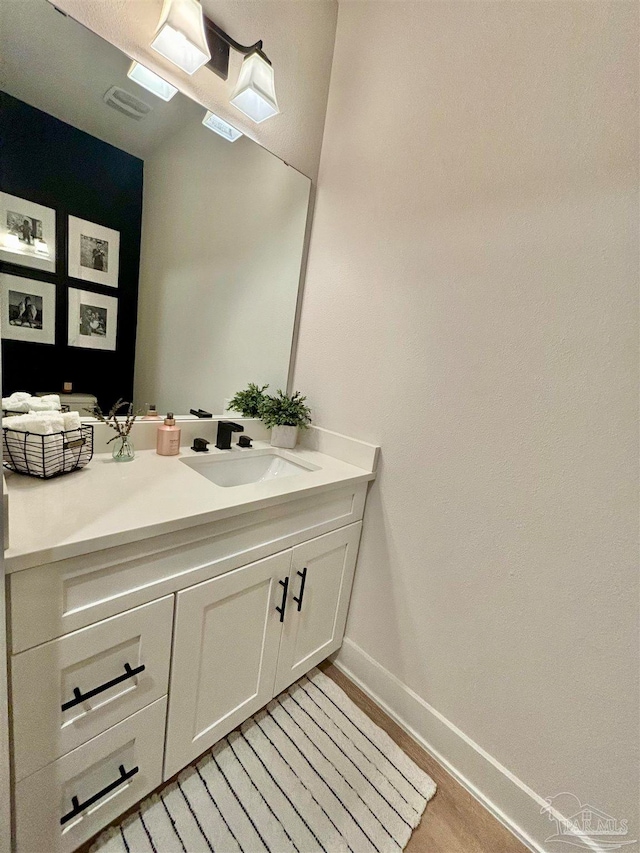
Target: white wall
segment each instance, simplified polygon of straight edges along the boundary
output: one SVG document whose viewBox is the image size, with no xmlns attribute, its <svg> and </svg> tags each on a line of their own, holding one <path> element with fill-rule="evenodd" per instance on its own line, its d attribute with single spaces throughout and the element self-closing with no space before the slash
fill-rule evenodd
<svg viewBox="0 0 640 853">
<path fill-rule="evenodd" d="M 135 406 L 156 403 L 160 412 L 188 413 L 192 407 L 222 414 L 225 400 L 252 381 L 275 388 L 286 388 L 311 181 L 245 137 L 229 144 L 196 121 L 162 143 L 154 154 L 145 160 L 139 303 L 134 382 Z"/>
<path fill-rule="evenodd" d="M 337 11 L 337 0 L 201 0 L 205 13 L 239 42 L 247 45 L 263 39 L 265 51 L 274 65 L 280 114 L 259 125 L 254 124 L 228 102 L 235 85 L 242 57 L 232 50 L 229 78 L 224 82 L 206 67 L 189 77 L 149 48 L 160 16 L 163 0 L 55 0 L 55 5 L 136 59 L 155 70 L 197 101 L 229 121 L 252 138 L 300 171 L 315 179 L 319 162 L 334 41 Z"/>
<path fill-rule="evenodd" d="M 294 384 L 309 396 L 317 423 L 382 445 L 382 470 L 369 498 L 343 663 L 515 824 L 542 844 L 554 827 L 540 812 L 541 799 L 566 791 L 630 824 L 629 839 L 639 838 L 638 809 L 636 336 L 638 261 L 637 153 L 638 149 L 638 5 L 634 2 L 342 2 L 340 9 Z"/>
</svg>

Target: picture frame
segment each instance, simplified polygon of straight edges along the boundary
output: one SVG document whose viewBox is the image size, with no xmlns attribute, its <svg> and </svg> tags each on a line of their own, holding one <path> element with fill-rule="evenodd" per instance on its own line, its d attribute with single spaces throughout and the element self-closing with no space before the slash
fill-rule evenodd
<svg viewBox="0 0 640 853">
<path fill-rule="evenodd" d="M 116 351 L 118 303 L 117 298 L 71 287 L 68 290 L 68 346 L 97 350 Z"/>
<path fill-rule="evenodd" d="M 2 339 L 55 345 L 56 284 L 0 272 L 0 326 Z"/>
<path fill-rule="evenodd" d="M 33 202 L 4 192 L 0 192 L 0 260 L 42 271 L 55 272 L 56 266 L 56 213 L 54 209 Z"/>
<path fill-rule="evenodd" d="M 70 215 L 68 221 L 68 276 L 113 288 L 118 288 L 120 232 Z"/>
</svg>

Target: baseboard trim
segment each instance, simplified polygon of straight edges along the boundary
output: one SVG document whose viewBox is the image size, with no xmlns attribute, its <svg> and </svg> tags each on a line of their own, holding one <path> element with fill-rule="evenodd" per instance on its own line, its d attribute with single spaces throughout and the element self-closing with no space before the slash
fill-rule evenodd
<svg viewBox="0 0 640 853">
<path fill-rule="evenodd" d="M 553 832 L 549 814 L 540 811 L 549 808 L 547 801 L 528 786 L 451 722 L 349 639 L 345 638 L 341 649 L 331 658 L 332 662 L 446 770 L 523 844 L 535 853 L 546 853 L 543 843 Z M 582 837 L 582 844 L 596 852 L 602 848 Z M 565 820 L 564 816 L 552 809 L 551 815 L 558 820 Z"/>
</svg>

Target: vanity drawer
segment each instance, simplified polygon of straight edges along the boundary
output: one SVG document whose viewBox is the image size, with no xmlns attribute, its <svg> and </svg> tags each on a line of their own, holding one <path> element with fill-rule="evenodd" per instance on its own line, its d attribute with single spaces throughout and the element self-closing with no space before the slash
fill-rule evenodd
<svg viewBox="0 0 640 853">
<path fill-rule="evenodd" d="M 167 693 L 172 631 L 174 597 L 170 595 L 159 600 L 98 623 L 14 656 L 11 661 L 11 671 L 15 774 L 18 781 L 79 746 Z M 76 688 L 85 700 L 77 701 Z"/>
<path fill-rule="evenodd" d="M 96 551 L 50 564 L 15 572 L 10 575 L 10 632 L 12 653 L 16 653 L 129 609 L 279 552 L 314 537 L 362 519 L 367 487 L 365 483 L 285 502 L 265 509 L 242 513 L 226 519 L 150 538 L 134 543 Z"/>
<path fill-rule="evenodd" d="M 16 824 L 16 850 L 23 853 L 70 853 L 155 788 L 161 783 L 166 705 L 167 699 L 163 697 L 70 753 L 17 783 L 15 798 Z"/>
</svg>

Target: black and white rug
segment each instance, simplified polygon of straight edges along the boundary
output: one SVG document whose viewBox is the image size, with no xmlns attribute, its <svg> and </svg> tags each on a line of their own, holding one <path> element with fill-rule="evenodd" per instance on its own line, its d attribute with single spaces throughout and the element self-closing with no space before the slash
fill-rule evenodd
<svg viewBox="0 0 640 853">
<path fill-rule="evenodd" d="M 92 848 L 92 853 L 260 853 L 310 853 L 314 851 L 365 853 L 403 850 L 437 787 L 434 782 L 326 676 L 316 668 L 242 726 L 218 743 L 197 765 L 184 771 L 175 782 L 143 802 L 138 812 L 104 833 Z"/>
</svg>

